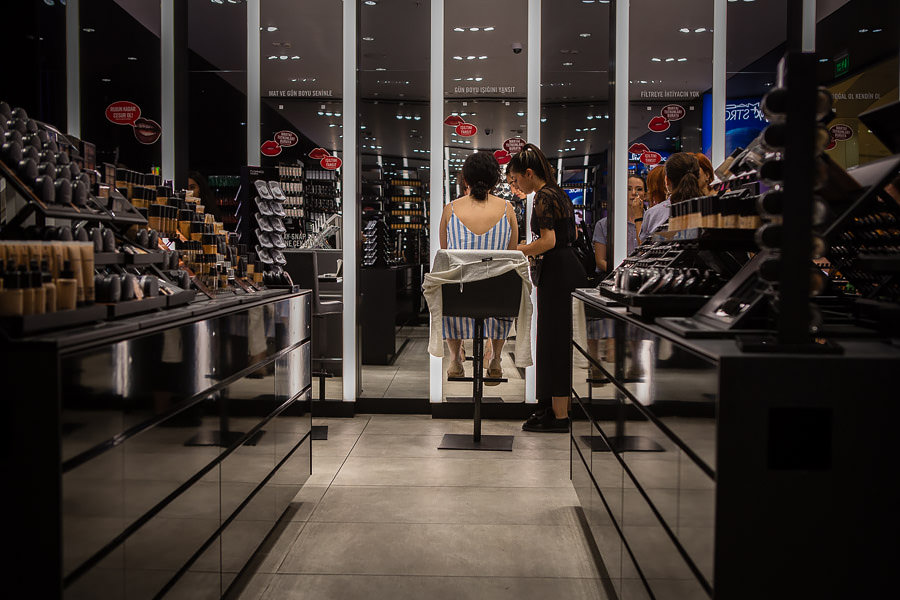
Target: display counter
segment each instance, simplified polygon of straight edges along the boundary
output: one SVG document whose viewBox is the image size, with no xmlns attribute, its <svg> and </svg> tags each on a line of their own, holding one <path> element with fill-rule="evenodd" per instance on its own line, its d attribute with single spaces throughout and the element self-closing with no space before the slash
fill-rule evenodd
<svg viewBox="0 0 900 600">
<path fill-rule="evenodd" d="M 742 353 L 733 339 L 687 339 L 611 305 L 594 290 L 577 290 L 573 302 L 577 327 L 573 338 L 572 479 L 607 572 L 622 598 L 832 598 L 873 596 L 889 587 L 900 527 L 896 509 L 900 496 L 889 483 L 899 455 L 892 434 L 900 409 L 886 375 L 900 368 L 900 348 L 885 339 L 855 337 L 858 332 L 848 328 L 838 340 L 843 354 Z"/>
<path fill-rule="evenodd" d="M 179 597 L 220 597 L 230 585 L 290 504 L 311 471 L 309 398 L 310 382 L 310 293 L 268 290 L 251 296 L 195 303 L 160 313 L 8 342 L 3 345 L 4 401 L 12 417 L 4 459 L 12 509 L 6 530 L 12 532 L 13 597 L 67 598 L 150 598 L 169 593 Z"/>
</svg>

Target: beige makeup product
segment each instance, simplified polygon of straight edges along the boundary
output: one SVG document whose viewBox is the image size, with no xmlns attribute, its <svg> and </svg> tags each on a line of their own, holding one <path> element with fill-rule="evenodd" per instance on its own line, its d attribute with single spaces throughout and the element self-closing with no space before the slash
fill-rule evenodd
<svg viewBox="0 0 900 600">
<path fill-rule="evenodd" d="M 70 243 L 67 249 L 67 258 L 73 273 L 73 277 L 76 282 L 76 303 L 82 303 L 85 301 L 85 294 L 83 278 L 83 274 L 80 248 L 77 243 Z"/>
<path fill-rule="evenodd" d="M 94 249 L 92 244 L 88 243 L 81 243 L 80 246 L 81 255 L 82 277 L 85 293 L 85 302 L 91 304 L 95 301 L 94 274 Z"/>
<path fill-rule="evenodd" d="M 65 261 L 60 272 L 60 277 L 56 280 L 57 292 L 57 304 L 59 310 L 70 310 L 75 308 L 77 303 L 77 293 L 78 283 L 75 277 L 75 273 L 70 261 Z"/>
<path fill-rule="evenodd" d="M 16 270 L 15 263 L 9 259 L 4 277 L 4 283 L 3 290 L 0 294 L 0 316 L 18 316 L 22 315 L 24 311 L 23 300 L 23 291 L 21 288 L 19 272 Z"/>
<path fill-rule="evenodd" d="M 50 313 L 55 312 L 57 309 L 56 285 L 49 270 L 49 263 L 45 260 L 41 265 L 42 286 L 44 290 L 45 306 L 45 312 Z"/>
</svg>

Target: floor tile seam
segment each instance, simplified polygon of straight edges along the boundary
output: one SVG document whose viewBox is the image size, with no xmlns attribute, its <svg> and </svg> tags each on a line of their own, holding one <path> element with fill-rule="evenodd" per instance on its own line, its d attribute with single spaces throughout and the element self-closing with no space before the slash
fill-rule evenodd
<svg viewBox="0 0 900 600">
<path fill-rule="evenodd" d="M 309 519 L 304 521 L 300 521 L 301 524 L 299 530 L 290 545 L 290 548 L 284 554 L 272 572 L 276 574 L 286 560 L 289 555 L 291 551 L 297 543 L 300 537 L 305 530 L 310 521 Z M 318 506 L 318 502 L 313 511 L 313 513 Z M 310 517 L 313 515 L 311 513 Z M 321 499 L 318 501 L 321 502 Z"/>
<path fill-rule="evenodd" d="M 402 484 L 398 485 L 394 484 L 349 484 L 339 486 L 345 488 L 359 487 L 364 488 L 407 488 L 405 487 L 414 488 L 422 487 L 431 488 L 457 488 L 461 486 L 453 485 L 411 485 Z M 523 486 L 506 486 L 493 484 L 495 485 L 472 486 L 468 486 L 476 489 L 491 490 L 523 489 Z M 552 490 L 564 489 L 566 486 L 550 486 L 545 489 Z M 528 487 L 527 489 L 543 489 L 539 487 Z M 311 487 L 325 487 L 312 485 Z"/>
<path fill-rule="evenodd" d="M 576 524 L 569 522 L 565 522 L 557 524 L 549 524 L 543 523 L 537 526 L 531 522 L 506 522 L 494 520 L 481 522 L 475 521 L 377 521 L 333 520 L 319 520 L 315 521 L 307 521 L 307 523 L 326 524 L 334 525 L 337 524 L 370 525 L 433 525 L 464 526 L 468 525 L 527 528 L 530 529 L 549 530 L 555 528 L 562 528 L 571 530 L 574 533 L 580 533 Z M 558 508 L 572 508 L 567 506 L 557 507 Z"/>
<path fill-rule="evenodd" d="M 305 576 L 348 577 L 382 577 L 387 578 L 408 577 L 438 579 L 450 578 L 467 579 L 509 579 L 532 580 L 556 580 L 561 579 L 577 581 L 587 581 L 592 582 L 604 580 L 600 577 L 568 576 L 507 576 L 485 575 L 457 575 L 453 574 L 441 575 L 432 575 L 377 573 L 336 573 L 308 572 L 299 571 L 295 572 L 266 573 L 275 577 L 300 575 Z M 633 577 L 628 579 L 638 579 L 637 577 Z"/>
<path fill-rule="evenodd" d="M 460 488 L 480 488 L 484 486 L 460 484 L 458 485 L 448 484 L 420 485 L 406 484 L 392 485 L 380 483 L 372 484 L 366 484 L 354 483 L 346 484 L 335 482 L 328 487 L 380 487 L 421 488 L 441 488 L 445 487 Z M 569 489 L 572 484 L 570 480 L 566 484 L 554 485 L 520 485 L 498 486 L 510 489 Z"/>
<path fill-rule="evenodd" d="M 359 433 L 350 450 L 344 458 L 332 477 L 330 482 L 325 486 L 317 486 L 320 487 L 325 487 L 325 492 L 321 495 L 307 518 L 306 523 L 307 523 L 311 520 L 322 501 L 327 494 L 332 485 L 335 485 L 335 480 L 343 467 L 346 463 L 349 457 L 371 420 L 371 418 L 368 418 Z"/>
</svg>

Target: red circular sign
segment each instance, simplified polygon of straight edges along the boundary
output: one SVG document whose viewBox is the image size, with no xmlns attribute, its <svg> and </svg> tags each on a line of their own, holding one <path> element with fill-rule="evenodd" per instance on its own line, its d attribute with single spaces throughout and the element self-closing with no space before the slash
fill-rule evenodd
<svg viewBox="0 0 900 600">
<path fill-rule="evenodd" d="M 834 137 L 829 131 L 829 139 L 828 143 L 825 147 L 826 150 L 831 150 L 835 148 L 836 146 L 836 142 Z"/>
<path fill-rule="evenodd" d="M 665 131 L 670 128 L 670 123 L 665 117 L 661 116 L 656 116 L 651 119 L 647 127 L 652 131 L 657 132 L 661 132 Z"/>
<path fill-rule="evenodd" d="M 274 141 L 283 147 L 291 147 L 297 144 L 299 140 L 298 135 L 291 131 L 285 130 L 277 132 L 274 136 Z"/>
<path fill-rule="evenodd" d="M 837 124 L 828 129 L 832 138 L 837 141 L 845 141 L 851 139 L 853 135 L 853 131 L 851 127 L 845 124 Z"/>
<path fill-rule="evenodd" d="M 279 155 L 282 151 L 282 147 L 276 142 L 272 140 L 268 140 L 261 145 L 260 151 L 263 155 L 271 157 Z"/>
<path fill-rule="evenodd" d="M 661 108 L 660 115 L 669 121 L 676 121 L 681 119 L 685 116 L 686 112 L 685 108 L 676 104 L 671 104 Z"/>
<path fill-rule="evenodd" d="M 474 124 L 466 123 L 462 123 L 456 126 L 456 132 L 459 136 L 468 137 L 475 135 L 477 132 L 477 128 Z"/>
<path fill-rule="evenodd" d="M 496 159 L 501 166 L 510 162 L 512 157 L 510 153 L 506 150 L 496 150 L 493 154 Z"/>
<path fill-rule="evenodd" d="M 321 167 L 327 170 L 335 170 L 339 168 L 343 164 L 340 158 L 332 156 L 321 158 L 320 163 Z"/>
<path fill-rule="evenodd" d="M 132 102 L 128 101 L 118 101 L 109 105 L 106 109 L 106 117 L 110 122 L 121 125 L 133 125 L 141 115 L 141 110 L 139 106 Z"/>
<path fill-rule="evenodd" d="M 321 159 L 330 156 L 329 152 L 323 148 L 317 147 L 312 150 L 309 154 L 309 157 L 313 159 Z"/>
<path fill-rule="evenodd" d="M 503 144 L 503 148 L 510 154 L 515 154 L 523 150 L 526 144 L 526 140 L 516 137 L 505 140 Z"/>
<path fill-rule="evenodd" d="M 161 128 L 160 124 L 152 120 L 144 118 L 139 118 L 134 122 L 133 131 L 136 138 L 141 144 L 150 145 L 155 143 L 161 137 Z"/>
<path fill-rule="evenodd" d="M 640 161 L 641 162 L 646 165 L 651 166 L 659 164 L 662 160 L 662 157 L 658 152 L 648 151 L 641 154 Z"/>
<path fill-rule="evenodd" d="M 444 120 L 444 124 L 450 126 L 454 127 L 464 123 L 464 119 L 457 115 L 450 115 Z"/>
<path fill-rule="evenodd" d="M 641 143 L 635 143 L 629 148 L 629 152 L 633 154 L 641 154 L 650 150 L 645 144 Z"/>
</svg>

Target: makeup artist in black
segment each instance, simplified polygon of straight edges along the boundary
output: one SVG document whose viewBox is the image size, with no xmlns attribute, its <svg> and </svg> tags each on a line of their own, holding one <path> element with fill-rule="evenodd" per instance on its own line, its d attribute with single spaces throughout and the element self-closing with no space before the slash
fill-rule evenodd
<svg viewBox="0 0 900 600">
<path fill-rule="evenodd" d="M 585 286 L 586 274 L 572 247 L 577 236 L 572 203 L 553 178 L 551 167 L 540 149 L 532 144 L 526 144 L 525 148 L 513 157 L 509 165 L 512 183 L 526 193 L 535 193 L 530 231 L 538 237 L 529 244 L 519 244 L 517 249 L 540 262 L 537 282 L 536 394 L 540 407 L 523 425 L 523 430 L 542 432 L 568 432 L 571 361 L 572 303 L 571 294 L 576 288 Z"/>
<path fill-rule="evenodd" d="M 196 171 L 189 172 L 188 187 L 195 197 L 199 198 L 205 208 L 205 212 L 213 215 L 217 221 L 222 221 L 222 210 L 218 205 L 216 197 L 212 193 L 207 180 L 200 172 Z"/>
</svg>

